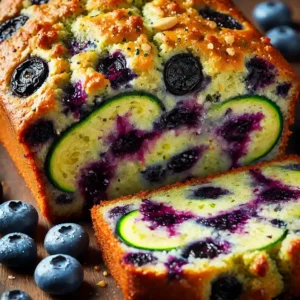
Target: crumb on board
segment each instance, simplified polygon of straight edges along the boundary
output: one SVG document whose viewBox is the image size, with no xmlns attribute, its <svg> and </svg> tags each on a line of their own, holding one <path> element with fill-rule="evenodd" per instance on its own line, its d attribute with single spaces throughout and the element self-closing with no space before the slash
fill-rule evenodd
<svg viewBox="0 0 300 300">
<path fill-rule="evenodd" d="M 98 285 L 96 286 L 99 286 L 103 288 L 106 287 L 107 284 L 106 283 L 104 280 L 102 280 L 96 284 Z"/>
<path fill-rule="evenodd" d="M 100 267 L 99 265 L 95 265 L 94 268 L 95 271 L 98 272 L 99 272 L 101 268 Z"/>
<path fill-rule="evenodd" d="M 109 275 L 108 271 L 104 271 L 103 274 L 103 276 L 107 277 Z"/>
<path fill-rule="evenodd" d="M 8 278 L 10 280 L 14 280 L 16 277 L 12 275 L 9 275 Z"/>
</svg>

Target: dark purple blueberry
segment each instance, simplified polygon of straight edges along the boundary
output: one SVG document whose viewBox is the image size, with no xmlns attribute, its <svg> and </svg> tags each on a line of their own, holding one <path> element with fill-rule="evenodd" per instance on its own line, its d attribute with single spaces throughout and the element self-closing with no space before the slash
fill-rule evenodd
<svg viewBox="0 0 300 300">
<path fill-rule="evenodd" d="M 213 103 L 219 103 L 221 98 L 221 94 L 218 92 L 212 95 L 208 94 L 206 97 L 205 101 Z"/>
<path fill-rule="evenodd" d="M 58 196 L 55 201 L 57 203 L 55 204 L 62 205 L 71 204 L 73 201 L 73 197 L 71 195 L 67 194 L 62 194 Z"/>
<path fill-rule="evenodd" d="M 273 219 L 269 222 L 277 227 L 282 228 L 286 228 L 287 226 L 286 222 L 283 221 L 279 219 Z"/>
<path fill-rule="evenodd" d="M 287 166 L 282 166 L 283 169 L 295 171 L 300 171 L 300 164 L 294 163 L 296 164 L 285 165 Z"/>
<path fill-rule="evenodd" d="M 74 85 L 70 85 L 64 90 L 65 94 L 62 100 L 63 105 L 66 107 L 65 113 L 66 112 L 67 114 L 69 110 L 70 111 L 74 114 L 74 117 L 79 118 L 80 116 L 80 112 L 82 107 L 85 103 L 87 98 L 87 94 L 86 93 L 82 86 L 81 82 L 78 82 Z"/>
<path fill-rule="evenodd" d="M 189 257 L 200 258 L 202 259 L 207 258 L 212 259 L 223 253 L 227 253 L 229 249 L 229 244 L 227 243 L 222 243 L 214 241 L 210 238 L 207 239 L 203 241 L 200 241 L 196 242 L 189 245 L 183 250 L 182 256 L 187 259 Z"/>
<path fill-rule="evenodd" d="M 221 197 L 229 194 L 229 191 L 225 189 L 217 187 L 209 186 L 205 186 L 207 187 L 201 187 L 194 191 L 192 197 L 198 199 L 217 199 Z"/>
<path fill-rule="evenodd" d="M 202 67 L 198 58 L 195 57 L 191 54 L 185 53 L 177 54 L 167 61 L 164 70 L 164 79 L 167 90 L 171 93 L 175 95 L 184 95 L 195 90 L 202 83 L 203 79 Z"/>
<path fill-rule="evenodd" d="M 236 20 L 231 16 L 223 13 L 218 12 L 208 7 L 205 7 L 201 9 L 200 8 L 199 13 L 204 19 L 208 20 L 213 21 L 220 27 L 232 29 L 237 30 L 242 30 L 243 26 Z"/>
<path fill-rule="evenodd" d="M 27 22 L 28 18 L 29 17 L 21 15 L 16 17 L 15 17 L 4 22 L 5 23 L 0 24 L 0 43 L 8 39 L 19 29 Z"/>
<path fill-rule="evenodd" d="M 167 166 L 168 166 L 168 169 L 175 173 L 179 173 L 188 170 L 194 166 L 200 158 L 201 154 L 201 149 L 199 148 L 195 148 L 188 150 L 177 155 L 172 157 L 169 162 Z"/>
<path fill-rule="evenodd" d="M 47 63 L 40 58 L 36 57 L 31 57 L 16 67 L 12 75 L 11 82 L 11 87 L 13 94 L 19 97 L 25 98 L 31 95 L 41 87 L 48 76 L 49 72 L 49 68 Z"/>
<path fill-rule="evenodd" d="M 180 224 L 187 220 L 188 220 L 194 217 L 191 212 L 179 212 L 173 209 L 172 207 L 164 205 L 163 203 L 159 203 L 146 199 L 144 199 L 140 208 L 140 212 L 142 213 L 143 217 L 143 221 L 147 221 L 151 222 L 150 229 L 154 230 L 160 226 L 164 226 L 168 228 L 170 235 L 174 235 L 175 233 L 174 227 L 176 224 Z"/>
<path fill-rule="evenodd" d="M 226 213 L 209 218 L 204 219 L 198 219 L 197 222 L 198 223 L 204 226 L 210 227 L 214 228 L 218 230 L 227 230 L 234 231 L 241 227 L 246 223 L 250 216 L 245 212 L 241 210 L 238 210 Z"/>
<path fill-rule="evenodd" d="M 292 86 L 291 83 L 282 83 L 284 84 L 279 84 L 276 88 L 276 95 L 283 97 L 286 97 L 288 94 Z"/>
<path fill-rule="evenodd" d="M 33 146 L 38 146 L 43 144 L 47 142 L 53 137 L 56 135 L 53 123 L 49 120 L 44 120 L 42 119 L 37 121 L 31 125 L 25 130 L 23 139 L 25 143 L 32 147 Z"/>
<path fill-rule="evenodd" d="M 255 56 L 246 63 L 246 67 L 248 71 L 248 73 L 245 79 L 247 89 L 251 92 L 255 92 L 260 89 L 264 88 L 274 83 L 277 75 L 277 70 L 275 66 L 268 61 L 263 58 Z"/>
<path fill-rule="evenodd" d="M 111 150 L 113 154 L 117 157 L 119 157 L 128 154 L 132 154 L 137 153 L 140 149 L 142 145 L 145 138 L 145 135 L 140 131 L 136 130 L 132 130 L 132 131 L 118 137 L 113 143 L 111 147 Z"/>
<path fill-rule="evenodd" d="M 86 207 L 89 208 L 93 207 L 93 205 L 98 204 L 100 200 L 106 200 L 106 189 L 108 188 L 111 179 L 113 175 L 112 166 L 103 161 L 93 163 L 88 166 L 80 171 L 79 183 L 79 187 L 82 194 L 86 202 Z"/>
<path fill-rule="evenodd" d="M 142 176 L 148 181 L 152 183 L 155 183 L 163 181 L 166 174 L 166 171 L 164 167 L 160 165 L 154 165 L 156 166 L 151 166 L 149 167 L 145 170 L 141 172 Z"/>
<path fill-rule="evenodd" d="M 108 80 L 110 80 L 112 88 L 117 90 L 120 86 L 124 85 L 133 79 L 137 77 L 137 76 L 132 70 L 127 67 L 127 64 L 125 56 L 120 52 L 117 51 L 110 55 L 100 59 L 99 63 L 97 68 L 98 72 L 102 73 Z"/>
<path fill-rule="evenodd" d="M 31 3 L 34 5 L 40 5 L 45 4 L 49 2 L 49 0 L 31 0 Z"/>
<path fill-rule="evenodd" d="M 211 291 L 210 300 L 238 300 L 243 290 L 243 288 L 242 284 L 238 281 L 236 277 L 232 275 L 223 275 L 213 281 L 211 285 Z"/>
<path fill-rule="evenodd" d="M 269 202 L 276 201 L 287 201 L 297 199 L 298 195 L 298 193 L 294 191 L 284 187 L 273 187 L 264 191 L 260 194 L 260 198 L 265 201 Z"/>
<path fill-rule="evenodd" d="M 157 261 L 157 259 L 153 254 L 149 253 L 137 252 L 139 253 L 129 253 L 125 255 L 123 259 L 124 263 L 129 264 L 135 265 L 140 267 L 147 264 L 152 263 Z"/>
<path fill-rule="evenodd" d="M 131 208 L 131 205 L 122 205 L 124 206 L 119 206 L 115 207 L 109 211 L 109 218 L 111 218 L 116 219 L 121 217 L 130 212 Z"/>
<path fill-rule="evenodd" d="M 201 123 L 201 110 L 197 107 L 195 107 L 187 108 L 179 106 L 181 107 L 177 107 L 170 111 L 163 114 L 159 120 L 154 124 L 154 128 L 157 130 L 166 130 L 175 129 L 182 126 L 192 127 L 196 127 L 200 125 Z"/>
<path fill-rule="evenodd" d="M 246 139 L 249 138 L 249 134 L 253 131 L 259 129 L 260 129 L 260 122 L 264 117 L 265 116 L 261 113 L 256 113 L 258 114 L 245 114 L 228 120 L 219 130 L 219 134 L 227 141 L 231 143 L 234 142 L 242 142 Z"/>
<path fill-rule="evenodd" d="M 181 258 L 171 257 L 165 265 L 167 268 L 168 272 L 168 276 L 169 280 L 177 280 L 181 278 L 183 272 L 182 267 L 187 264 L 186 260 L 185 260 Z"/>
<path fill-rule="evenodd" d="M 95 44 L 90 41 L 82 41 L 72 40 L 67 42 L 67 47 L 68 47 L 70 51 L 72 56 L 76 55 L 82 52 L 88 48 L 91 47 L 95 47 Z"/>
</svg>

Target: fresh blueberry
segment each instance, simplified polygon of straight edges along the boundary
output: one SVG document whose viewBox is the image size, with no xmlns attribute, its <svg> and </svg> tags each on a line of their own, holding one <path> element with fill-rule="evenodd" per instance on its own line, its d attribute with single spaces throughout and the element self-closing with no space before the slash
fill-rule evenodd
<svg viewBox="0 0 300 300">
<path fill-rule="evenodd" d="M 271 39 L 271 44 L 277 48 L 287 59 L 294 59 L 300 56 L 300 35 L 297 31 L 292 28 L 288 26 L 280 26 L 274 28 L 267 32 L 267 36 Z"/>
<path fill-rule="evenodd" d="M 211 291 L 210 300 L 238 300 L 243 290 L 243 287 L 241 283 L 232 275 L 223 275 L 213 281 L 211 285 Z"/>
<path fill-rule="evenodd" d="M 111 83 L 111 85 L 113 89 L 117 89 L 122 86 L 126 84 L 133 79 L 137 77 L 137 76 L 132 70 L 127 67 L 127 62 L 125 57 L 121 52 L 117 51 L 112 54 L 102 58 L 100 60 L 97 68 L 98 72 L 102 73 Z"/>
<path fill-rule="evenodd" d="M 25 130 L 23 139 L 25 143 L 32 147 L 42 145 L 47 142 L 53 137 L 55 136 L 55 130 L 52 121 L 48 120 L 41 119 L 32 124 Z"/>
<path fill-rule="evenodd" d="M 29 17 L 21 15 L 16 17 L 15 17 L 4 22 L 5 23 L 0 24 L 0 43 L 9 38 L 19 29 L 27 22 L 28 18 Z"/>
<path fill-rule="evenodd" d="M 17 96 L 22 98 L 27 97 L 31 95 L 41 87 L 47 78 L 49 74 L 49 69 L 48 65 L 45 61 L 38 57 L 31 57 L 23 62 L 17 66 L 12 75 L 11 82 L 11 87 L 13 94 Z"/>
<path fill-rule="evenodd" d="M 65 295 L 73 292 L 77 290 L 81 285 L 83 281 L 83 269 L 79 262 L 74 258 L 68 255 L 58 254 L 60 255 L 54 255 L 47 257 L 40 262 L 36 268 L 34 274 L 34 278 L 37 285 L 40 289 L 49 294 L 56 295 Z"/>
<path fill-rule="evenodd" d="M 218 12 L 214 10 L 209 7 L 205 7 L 201 9 L 200 9 L 199 13 L 204 19 L 208 20 L 213 21 L 220 27 L 236 30 L 240 30 L 244 27 L 236 20 L 231 16 L 223 13 Z"/>
<path fill-rule="evenodd" d="M 221 197 L 229 194 L 229 191 L 225 189 L 218 187 L 208 186 L 204 186 L 206 187 L 201 187 L 192 192 L 194 193 L 193 194 L 192 197 L 198 199 L 217 199 Z"/>
<path fill-rule="evenodd" d="M 247 61 L 246 66 L 248 73 L 245 79 L 246 86 L 249 92 L 255 92 L 260 89 L 264 88 L 274 83 L 277 73 L 278 73 L 276 67 L 268 61 L 263 58 L 256 56 Z"/>
<path fill-rule="evenodd" d="M 37 258 L 37 248 L 32 238 L 22 233 L 11 233 L 6 235 L 0 239 L 0 263 L 9 267 L 17 268 L 18 267 L 24 267 L 29 266 L 34 264 Z"/>
<path fill-rule="evenodd" d="M 199 58 L 194 57 L 192 54 L 185 53 L 181 53 L 174 56 L 166 62 L 164 70 L 164 79 L 167 90 L 171 93 L 175 95 L 184 95 L 195 90 L 202 83 L 203 79 L 202 67 L 200 63 Z"/>
<path fill-rule="evenodd" d="M 47 251 L 50 255 L 57 254 L 66 254 L 77 258 L 83 255 L 87 251 L 89 244 L 89 237 L 83 227 L 77 224 L 71 223 L 60 224 L 55 226 L 49 230 L 45 238 L 44 244 Z"/>
<path fill-rule="evenodd" d="M 201 149 L 200 149 L 196 147 L 196 148 L 191 149 L 174 156 L 170 160 L 167 166 L 169 170 L 171 170 L 175 173 L 179 173 L 188 170 L 194 166 L 200 158 L 201 154 Z"/>
<path fill-rule="evenodd" d="M 0 300 L 32 300 L 32 298 L 26 293 L 20 290 L 13 290 L 9 291 L 5 291 L 1 296 Z"/>
<path fill-rule="evenodd" d="M 284 3 L 280 1 L 267 1 L 265 2 L 259 3 L 254 9 L 253 15 L 256 21 L 264 30 L 268 30 L 277 26 L 284 25 L 286 25 L 290 23 L 292 18 L 291 16 L 291 12 L 288 6 Z"/>
<path fill-rule="evenodd" d="M 164 178 L 166 174 L 166 170 L 163 166 L 159 165 L 153 165 L 155 166 L 150 166 L 143 171 L 141 171 L 142 176 L 148 181 L 152 183 L 162 182 L 160 181 L 164 180 Z"/>
<path fill-rule="evenodd" d="M 141 252 L 137 253 L 129 253 L 125 255 L 123 259 L 124 263 L 138 266 L 142 266 L 147 264 L 152 263 L 157 261 L 157 259 L 153 254 L 149 253 L 146 253 Z"/>
<path fill-rule="evenodd" d="M 30 235 L 34 234 L 38 223 L 38 214 L 35 208 L 31 205 L 27 203 L 17 200 L 13 200 L 2 203 L 0 206 L 0 234 L 6 234 L 14 232 L 19 232 L 24 233 Z"/>
</svg>

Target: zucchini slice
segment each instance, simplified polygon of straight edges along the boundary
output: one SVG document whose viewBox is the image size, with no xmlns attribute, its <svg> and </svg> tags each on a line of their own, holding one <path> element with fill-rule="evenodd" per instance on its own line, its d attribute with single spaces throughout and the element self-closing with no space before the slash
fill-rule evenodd
<svg viewBox="0 0 300 300">
<path fill-rule="evenodd" d="M 238 250 L 244 251 L 267 250 L 272 248 L 276 246 L 282 242 L 285 238 L 288 233 L 287 229 L 283 228 L 279 228 L 267 222 L 263 222 L 255 219 L 251 219 L 247 224 L 242 232 L 238 234 L 233 235 L 237 249 Z"/>
<path fill-rule="evenodd" d="M 106 101 L 86 118 L 67 130 L 53 146 L 50 150 L 46 162 L 46 172 L 51 182 L 59 189 L 66 192 L 74 192 L 76 188 L 76 181 L 79 170 L 88 163 L 99 160 L 99 154 L 106 152 L 109 148 L 109 144 L 107 140 L 117 129 L 117 117 L 125 116 L 136 129 L 148 131 L 153 129 L 153 123 L 159 116 L 163 109 L 161 102 L 153 96 L 145 93 L 132 92 L 130 93 L 118 95 Z"/>
<path fill-rule="evenodd" d="M 238 165 L 242 165 L 249 164 L 265 156 L 275 147 L 281 136 L 283 128 L 283 117 L 279 107 L 273 102 L 267 98 L 255 95 L 248 95 L 230 99 L 213 107 L 208 114 L 208 118 L 215 124 L 220 124 L 221 134 L 217 133 L 218 135 L 223 136 L 224 139 L 234 151 L 240 151 L 240 155 L 238 154 Z M 250 122 L 254 122 L 254 118 L 258 118 L 255 126 Z M 238 149 L 242 144 L 244 148 Z"/>
<path fill-rule="evenodd" d="M 176 248 L 182 247 L 193 241 L 209 237 L 212 231 L 210 229 L 199 226 L 198 227 L 194 221 L 189 220 L 181 224 L 176 225 L 177 233 L 171 236 L 166 228 L 159 227 L 154 230 L 151 230 L 147 221 L 143 221 L 143 216 L 137 209 L 120 218 L 117 223 L 116 228 L 116 234 L 122 241 L 124 243 L 131 247 L 153 251 L 169 251 Z"/>
</svg>

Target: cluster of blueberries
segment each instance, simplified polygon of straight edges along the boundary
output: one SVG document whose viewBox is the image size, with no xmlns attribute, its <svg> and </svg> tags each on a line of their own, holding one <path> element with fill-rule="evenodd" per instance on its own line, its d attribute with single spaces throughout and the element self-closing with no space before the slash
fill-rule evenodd
<svg viewBox="0 0 300 300">
<path fill-rule="evenodd" d="M 83 281 L 83 268 L 77 259 L 81 258 L 88 248 L 89 244 L 89 236 L 80 225 L 72 223 L 63 223 L 55 226 L 49 230 L 45 238 L 44 243 L 45 248 L 50 255 L 41 261 L 37 266 L 34 272 L 34 278 L 38 287 L 45 292 L 54 295 L 63 295 L 71 293 L 78 289 L 81 285 Z M 36 230 L 38 222 L 38 214 L 35 208 L 30 204 L 17 200 L 12 200 L 0 204 L 0 232 L 3 236 L 0 240 L 0 263 L 10 268 L 17 269 L 22 269 L 30 267 L 34 267 L 37 260 L 37 247 L 32 237 Z M 4 292 L 0 299 L 5 300 L 19 299 L 26 300 L 31 300 L 30 296 L 22 291 L 18 290 L 13 290 Z"/>
<path fill-rule="evenodd" d="M 284 3 L 280 1 L 268 1 L 258 4 L 255 8 L 253 14 L 256 21 L 261 27 L 263 29 L 268 32 L 266 34 L 271 40 L 271 42 L 287 59 L 292 60 L 296 59 L 300 57 L 300 35 L 292 26 L 292 15 L 291 11 L 288 6 Z"/>
</svg>

